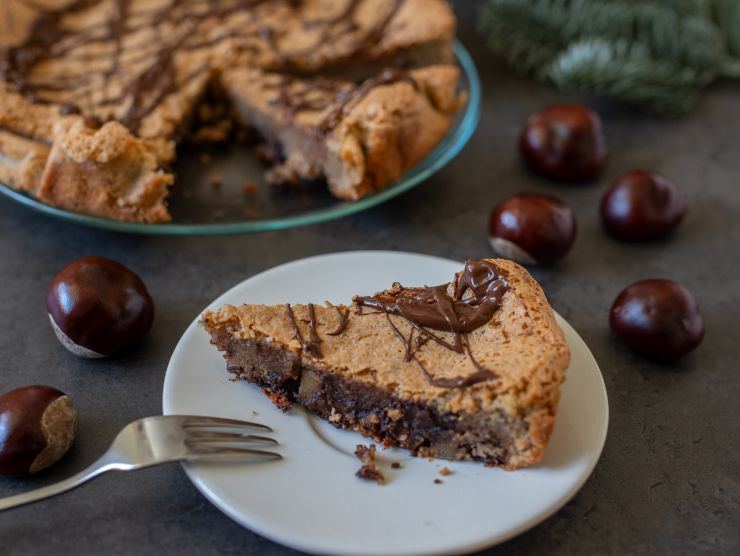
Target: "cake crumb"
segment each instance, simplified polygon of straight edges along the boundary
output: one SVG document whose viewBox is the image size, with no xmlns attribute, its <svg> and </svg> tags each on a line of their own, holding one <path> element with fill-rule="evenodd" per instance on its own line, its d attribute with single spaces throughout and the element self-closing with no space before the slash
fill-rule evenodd
<svg viewBox="0 0 740 556">
<path fill-rule="evenodd" d="M 397 469 L 401 468 L 401 464 L 398 462 L 393 462 L 392 461 L 391 466 L 393 469 Z"/>
<path fill-rule="evenodd" d="M 225 141 L 228 139 L 231 132 L 231 121 L 224 119 L 222 120 L 203 125 L 197 129 L 189 136 L 188 141 L 194 144 L 211 143 L 220 143 Z"/>
<path fill-rule="evenodd" d="M 361 462 L 365 464 L 374 463 L 375 461 L 376 448 L 375 444 L 371 444 L 367 446 L 361 444 L 357 444 L 354 454 Z"/>
<path fill-rule="evenodd" d="M 258 412 L 253 410 L 251 413 L 253 417 L 256 416 L 260 415 L 258 413 Z"/>
<path fill-rule="evenodd" d="M 375 459 L 376 447 L 373 443 L 369 446 L 361 445 L 362 444 L 356 446 L 355 455 L 363 464 L 355 474 L 359 478 L 366 480 L 372 480 L 381 485 L 385 483 L 385 478 L 375 465 Z"/>
<path fill-rule="evenodd" d="M 366 480 L 371 480 L 381 485 L 385 483 L 385 479 L 381 472 L 377 468 L 374 464 L 370 465 L 364 465 L 354 474 L 359 478 Z"/>
<path fill-rule="evenodd" d="M 443 468 L 439 470 L 439 474 L 443 476 L 447 476 L 452 474 L 453 473 L 449 468 L 445 467 L 443 467 Z"/>
<path fill-rule="evenodd" d="M 437 478 L 435 480 L 434 478 L 434 483 L 437 484 L 441 484 L 444 482 L 441 479 Z"/>
</svg>

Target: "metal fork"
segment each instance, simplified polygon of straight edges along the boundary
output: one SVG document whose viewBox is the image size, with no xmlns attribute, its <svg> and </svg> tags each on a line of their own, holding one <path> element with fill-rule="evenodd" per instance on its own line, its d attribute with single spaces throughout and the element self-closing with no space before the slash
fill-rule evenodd
<svg viewBox="0 0 740 556">
<path fill-rule="evenodd" d="M 131 423 L 121 430 L 108 450 L 94 463 L 79 473 L 63 481 L 28 492 L 0 499 L 0 511 L 44 499 L 70 490 L 107 471 L 129 471 L 174 461 L 211 461 L 248 462 L 282 459 L 279 454 L 250 447 L 256 445 L 278 445 L 277 441 L 269 437 L 249 434 L 250 431 L 272 432 L 271 428 L 261 424 L 237 420 L 201 416 L 169 415 L 145 418 Z"/>
</svg>

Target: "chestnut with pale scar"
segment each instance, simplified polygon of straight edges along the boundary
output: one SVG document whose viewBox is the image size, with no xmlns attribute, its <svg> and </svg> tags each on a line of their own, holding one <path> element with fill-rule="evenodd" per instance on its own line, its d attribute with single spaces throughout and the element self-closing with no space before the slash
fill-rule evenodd
<svg viewBox="0 0 740 556">
<path fill-rule="evenodd" d="M 101 257 L 90 256 L 75 261 L 66 266 L 52 279 L 47 292 L 46 305 L 52 328 L 63 346 L 76 355 L 88 358 L 101 358 L 117 354 L 140 341 L 150 330 L 154 316 L 154 304 L 145 284 L 137 274 L 118 262 Z"/>
<path fill-rule="evenodd" d="M 0 474 L 17 477 L 36 473 L 57 462 L 69 449 L 74 439 L 77 419 L 76 409 L 70 398 L 60 391 L 52 387 L 35 385 L 18 388 L 0 396 Z"/>
<path fill-rule="evenodd" d="M 257 384 L 281 410 L 298 403 L 340 428 L 352 429 L 386 447 L 405 447 L 414 455 L 455 460 L 473 460 L 510 469 L 533 465 L 541 459 L 555 422 L 560 390 L 570 358 L 569 349 L 542 290 L 524 268 L 503 259 L 468 260 L 448 284 L 431 287 L 397 285 L 373 295 L 355 296 L 353 306 L 311 304 L 226 306 L 203 314 L 201 323 L 226 360 L 227 369 L 234 377 Z"/>
<path fill-rule="evenodd" d="M 566 203 L 554 196 L 537 194 L 518 194 L 499 204 L 491 213 L 489 225 L 489 241 L 495 252 L 502 256 L 523 264 L 553 264 L 566 255 L 570 250 L 575 240 L 577 228 L 575 216 L 572 210 Z"/>
</svg>

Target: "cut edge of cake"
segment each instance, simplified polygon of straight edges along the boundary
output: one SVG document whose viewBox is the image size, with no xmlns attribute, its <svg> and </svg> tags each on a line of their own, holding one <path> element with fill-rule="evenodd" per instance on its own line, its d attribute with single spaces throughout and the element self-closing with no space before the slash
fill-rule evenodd
<svg viewBox="0 0 740 556">
<path fill-rule="evenodd" d="M 459 89 L 460 71 L 455 65 L 435 65 L 410 71 L 388 70 L 357 85 L 348 82 L 320 79 L 296 79 L 255 69 L 238 69 L 225 72 L 221 82 L 243 125 L 254 126 L 263 137 L 279 148 L 284 159 L 268 173 L 268 179 L 277 184 L 324 178 L 332 194 L 339 198 L 354 201 L 388 186 L 427 156 L 439 143 L 451 127 L 454 117 L 467 98 Z M 328 99 L 315 108 L 298 107 L 292 110 L 280 104 L 281 97 L 292 94 L 294 98 L 311 93 L 329 95 Z M 281 80 L 284 90 L 275 90 L 275 80 Z"/>
</svg>

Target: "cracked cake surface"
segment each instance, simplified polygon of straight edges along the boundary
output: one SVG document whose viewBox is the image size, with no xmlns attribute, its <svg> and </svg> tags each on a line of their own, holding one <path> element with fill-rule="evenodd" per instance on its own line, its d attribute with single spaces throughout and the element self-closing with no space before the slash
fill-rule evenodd
<svg viewBox="0 0 740 556">
<path fill-rule="evenodd" d="M 325 178 L 334 195 L 354 200 L 388 185 L 432 150 L 452 123 L 452 118 L 464 100 L 455 95 L 460 76 L 451 62 L 456 19 L 444 0 L 187 0 L 7 0 L 0 8 L 0 181 L 54 206 L 122 220 L 162 222 L 170 219 L 165 200 L 174 178 L 169 169 L 175 157 L 175 144 L 188 134 L 195 109 L 214 85 L 228 93 L 228 100 L 238 108 L 240 124 L 256 129 L 269 140 L 290 138 L 285 160 L 269 174 L 273 181 Z M 266 82 L 277 80 L 280 87 L 319 90 L 332 117 L 332 134 L 322 128 L 315 105 L 294 108 L 294 118 L 285 119 L 285 107 L 278 102 L 263 103 Z M 407 77 L 390 82 L 381 78 L 389 67 Z"/>
<path fill-rule="evenodd" d="M 502 258 L 469 262 L 450 284 L 434 288 L 409 288 L 398 284 L 374 296 L 356 297 L 352 306 L 314 305 L 228 305 L 203 315 L 202 324 L 226 359 L 229 370 L 238 377 L 258 384 L 278 406 L 285 409 L 298 402 L 339 427 L 351 428 L 388 446 L 402 446 L 419 455 L 456 459 L 472 459 L 513 469 L 539 462 L 554 425 L 561 386 L 571 354 L 542 290 L 524 268 Z M 489 299 L 470 286 L 455 292 L 458 285 L 472 276 L 474 284 L 491 286 Z"/>
</svg>

